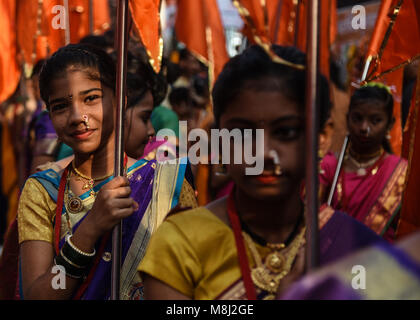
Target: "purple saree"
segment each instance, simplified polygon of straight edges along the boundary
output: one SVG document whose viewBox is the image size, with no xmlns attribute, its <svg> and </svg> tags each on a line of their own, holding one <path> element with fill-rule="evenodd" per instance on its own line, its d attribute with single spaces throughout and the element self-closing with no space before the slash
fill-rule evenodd
<svg viewBox="0 0 420 320">
<path fill-rule="evenodd" d="M 181 159 L 175 164 L 159 164 L 155 160 L 149 161 L 141 159 L 127 169 L 127 176 L 130 182 L 131 196 L 139 205 L 138 210 L 122 221 L 122 249 L 120 297 L 125 300 L 132 299 L 140 299 L 142 295 L 142 281 L 137 272 L 137 267 L 143 257 L 151 235 L 172 207 L 177 205 L 184 179 L 187 162 Z M 106 300 L 110 298 L 111 275 L 111 254 L 112 242 L 111 237 L 104 235 L 96 244 L 97 256 L 88 276 L 74 294 L 73 299 L 96 300 Z M 82 212 L 75 214 L 68 214 L 65 205 L 63 206 L 62 217 L 59 229 L 59 249 L 64 245 L 65 236 L 77 230 L 83 220 L 89 213 L 95 199 L 89 191 L 79 197 L 83 201 L 84 208 Z M 36 178 L 43 186 L 53 200 L 57 203 L 58 189 L 62 173 L 51 169 L 33 174 L 31 178 Z M 100 184 L 94 187 L 94 191 L 97 191 L 112 178 L 108 178 Z"/>
</svg>

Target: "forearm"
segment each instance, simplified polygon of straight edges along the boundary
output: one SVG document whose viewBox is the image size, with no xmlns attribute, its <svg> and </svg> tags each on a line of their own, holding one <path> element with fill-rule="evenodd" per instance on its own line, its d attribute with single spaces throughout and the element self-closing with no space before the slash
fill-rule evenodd
<svg viewBox="0 0 420 320">
<path fill-rule="evenodd" d="M 25 288 L 25 282 L 23 282 L 24 298 L 26 300 L 67 300 L 71 299 L 81 283 L 81 279 L 75 279 L 71 278 L 65 274 L 65 270 L 62 266 L 61 268 L 52 263 L 48 271 L 32 282 L 28 288 Z"/>
</svg>

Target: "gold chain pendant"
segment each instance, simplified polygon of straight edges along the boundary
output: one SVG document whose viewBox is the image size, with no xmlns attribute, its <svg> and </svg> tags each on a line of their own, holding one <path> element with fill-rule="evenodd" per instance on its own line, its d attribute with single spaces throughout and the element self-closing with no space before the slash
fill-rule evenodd
<svg viewBox="0 0 420 320">
<path fill-rule="evenodd" d="M 284 267 L 286 261 L 283 255 L 277 251 L 276 251 L 269 253 L 266 258 L 266 262 L 265 264 L 268 269 L 272 272 L 274 273 L 278 273 L 282 271 Z"/>
</svg>

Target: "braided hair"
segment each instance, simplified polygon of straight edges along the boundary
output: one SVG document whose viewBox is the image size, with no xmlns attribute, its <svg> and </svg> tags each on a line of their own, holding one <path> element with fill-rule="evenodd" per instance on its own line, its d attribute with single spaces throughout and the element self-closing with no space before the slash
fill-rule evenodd
<svg viewBox="0 0 420 320">
<path fill-rule="evenodd" d="M 70 44 L 57 50 L 50 58 L 45 61 L 40 74 L 40 94 L 49 110 L 49 98 L 51 94 L 51 85 L 52 81 L 64 75 L 69 69 L 82 71 L 86 73 L 90 79 L 99 81 L 105 86 L 111 89 L 115 92 L 116 74 L 116 66 L 112 58 L 104 51 L 96 47 L 84 44 Z"/>
<path fill-rule="evenodd" d="M 214 114 L 217 127 L 221 116 L 225 111 L 228 106 L 243 90 L 253 89 L 254 90 L 273 90 L 280 91 L 288 98 L 297 102 L 303 109 L 305 104 L 305 83 L 306 71 L 290 67 L 273 61 L 261 47 L 257 45 L 253 45 L 246 49 L 243 53 L 232 58 L 225 66 L 218 78 L 216 82 L 212 93 L 214 105 Z M 320 109 L 319 126 L 323 127 L 330 114 L 331 104 L 329 94 L 329 88 L 327 79 L 322 75 L 320 75 L 318 92 Z M 292 63 L 306 65 L 306 58 L 305 54 L 294 47 L 286 46 L 273 45 L 272 49 L 278 56 Z M 273 80 L 267 81 L 268 78 Z"/>
</svg>

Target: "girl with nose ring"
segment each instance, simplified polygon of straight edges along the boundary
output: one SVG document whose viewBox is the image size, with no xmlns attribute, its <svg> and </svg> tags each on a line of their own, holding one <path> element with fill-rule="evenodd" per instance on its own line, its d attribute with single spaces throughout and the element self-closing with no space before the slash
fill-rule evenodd
<svg viewBox="0 0 420 320">
<path fill-rule="evenodd" d="M 121 222 L 122 226 L 121 259 L 121 278 L 120 299 L 140 299 L 142 295 L 142 280 L 135 269 L 143 257 L 151 235 L 172 207 L 178 205 L 191 207 L 194 202 L 194 191 L 184 176 L 188 165 L 177 161 L 172 165 L 162 165 L 155 160 L 137 159 L 126 156 L 124 161 L 125 171 L 124 176 L 114 177 L 116 99 L 115 95 L 116 69 L 115 63 L 107 53 L 94 47 L 71 44 L 58 50 L 45 62 L 40 75 L 40 92 L 49 112 L 50 117 L 59 138 L 73 149 L 75 155 L 66 162 L 30 176 L 26 182 L 21 194 L 18 211 L 18 224 L 20 251 L 20 268 L 19 279 L 20 297 L 24 299 L 41 299 L 62 300 L 71 299 L 106 300 L 110 299 L 111 279 L 112 240 L 111 233 L 114 226 Z M 61 271 L 61 276 L 65 276 L 65 288 L 53 286 L 58 266 Z"/>
<path fill-rule="evenodd" d="M 394 102 L 390 89 L 381 83 L 372 82 L 356 90 L 351 98 L 347 120 L 349 135 L 349 143 L 333 197 L 331 205 L 335 209 L 343 211 L 366 225 L 379 235 L 390 241 L 394 239 L 401 205 L 402 195 L 407 167 L 407 161 L 393 154 L 390 147 L 390 132 L 394 122 L 393 114 Z M 321 164 L 320 182 L 322 193 L 321 197 L 325 202 L 331 188 L 338 161 L 334 154 L 328 153 L 324 158 Z"/>
<path fill-rule="evenodd" d="M 214 112 L 217 128 L 230 132 L 235 129 L 244 132 L 248 129 L 255 131 L 261 129 L 264 135 L 263 150 L 256 156 L 265 158 L 263 172 L 255 176 L 246 174 L 249 164 L 232 162 L 226 165 L 226 171 L 234 182 L 234 188 L 228 195 L 196 209 L 174 213 L 167 218 L 152 237 L 145 257 L 138 267 L 145 282 L 144 291 L 146 299 L 223 299 L 273 299 L 292 282 L 301 276 L 305 267 L 305 208 L 301 193 L 305 175 L 305 120 L 304 113 L 305 71 L 273 61 L 261 47 L 254 45 L 229 61 L 217 79 L 213 90 Z M 382 240 L 365 226 L 343 213 L 326 210 L 320 213 L 321 264 L 329 262 L 375 240 Z M 305 54 L 292 47 L 273 46 L 273 51 L 281 58 L 295 64 L 305 65 Z M 325 123 L 329 110 L 329 96 L 327 80 L 321 76 L 320 93 L 321 107 L 320 128 Z M 229 151 L 232 159 L 236 148 L 231 143 Z M 252 136 L 252 145 L 255 152 L 258 139 Z"/>
</svg>

